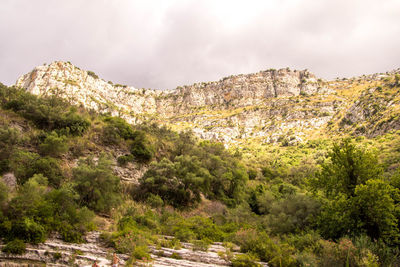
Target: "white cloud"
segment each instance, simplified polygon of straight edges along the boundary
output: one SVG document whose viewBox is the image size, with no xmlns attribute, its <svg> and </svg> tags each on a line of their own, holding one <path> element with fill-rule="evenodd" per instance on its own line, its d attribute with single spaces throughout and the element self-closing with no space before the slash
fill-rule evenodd
<svg viewBox="0 0 400 267">
<path fill-rule="evenodd" d="M 82 68 L 93 70 L 105 79 L 140 87 L 164 89 L 199 81 L 213 80 L 232 74 L 254 72 L 262 69 L 286 67 L 308 69 L 320 76 L 328 78 L 384 71 L 399 67 L 400 51 L 400 0 L 370 0 L 336 1 L 288 0 L 250 1 L 216 0 L 195 1 L 191 0 L 158 1 L 108 0 L 101 1 L 95 0 L 65 0 L 61 1 L 41 0 L 3 0 L 0 4 L 0 32 L 2 39 L 0 43 L 0 81 L 10 85 L 21 75 L 29 71 L 36 65 L 57 60 L 68 60 Z"/>
</svg>

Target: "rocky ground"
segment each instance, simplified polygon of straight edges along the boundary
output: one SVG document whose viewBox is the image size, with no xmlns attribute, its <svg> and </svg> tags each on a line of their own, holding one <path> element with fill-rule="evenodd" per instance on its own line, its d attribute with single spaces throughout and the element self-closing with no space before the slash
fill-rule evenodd
<svg viewBox="0 0 400 267">
<path fill-rule="evenodd" d="M 0 252 L 0 267 L 5 267 L 24 266 L 28 267 L 45 266 L 91 266 L 94 260 L 98 261 L 99 266 L 111 266 L 112 250 L 103 246 L 99 239 L 100 232 L 91 232 L 86 237 L 87 243 L 81 244 L 70 244 L 62 241 L 56 237 L 50 238 L 44 243 L 35 246 L 29 245 L 25 254 L 21 255 L 11 255 Z M 182 248 L 178 249 L 167 248 L 163 247 L 159 248 L 153 247 L 150 248 L 152 260 L 147 262 L 142 261 L 137 262 L 135 266 L 145 266 L 164 267 L 177 266 L 190 267 L 197 266 L 201 267 L 222 266 L 231 266 L 230 261 L 219 256 L 219 252 L 225 252 L 226 250 L 221 243 L 215 243 L 211 245 L 207 251 L 197 251 L 193 250 L 193 245 L 189 243 L 182 243 Z M 129 256 L 125 254 L 118 254 L 121 266 L 125 266 Z M 261 263 L 262 266 L 269 266 L 265 263 Z"/>
</svg>

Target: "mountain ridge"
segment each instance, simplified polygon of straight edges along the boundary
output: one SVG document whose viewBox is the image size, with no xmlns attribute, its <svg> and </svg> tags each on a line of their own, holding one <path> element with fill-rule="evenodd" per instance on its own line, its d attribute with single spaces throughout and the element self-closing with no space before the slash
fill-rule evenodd
<svg viewBox="0 0 400 267">
<path fill-rule="evenodd" d="M 57 61 L 50 64 L 37 67 L 17 80 L 16 85 L 25 89 L 34 94 L 43 95 L 55 94 L 67 99 L 73 103 L 82 105 L 89 109 L 122 117 L 134 124 L 145 121 L 150 122 L 154 121 L 179 130 L 190 128 L 198 136 L 204 139 L 215 139 L 228 144 L 239 143 L 251 139 L 260 142 L 276 142 L 284 136 L 290 135 L 293 142 L 300 142 L 312 133 L 323 134 L 334 123 L 340 128 L 345 125 L 332 122 L 328 125 L 331 120 L 343 120 L 337 114 L 345 113 L 350 117 L 345 110 L 351 106 L 362 93 L 359 89 L 364 90 L 396 74 L 399 70 L 380 74 L 373 74 L 350 79 L 327 81 L 318 78 L 307 70 L 298 71 L 287 68 L 278 70 L 271 69 L 249 74 L 232 75 L 216 81 L 182 86 L 169 90 L 139 89 L 102 80 L 94 72 L 82 70 L 68 62 Z M 352 111 L 364 113 L 360 109 Z"/>
</svg>

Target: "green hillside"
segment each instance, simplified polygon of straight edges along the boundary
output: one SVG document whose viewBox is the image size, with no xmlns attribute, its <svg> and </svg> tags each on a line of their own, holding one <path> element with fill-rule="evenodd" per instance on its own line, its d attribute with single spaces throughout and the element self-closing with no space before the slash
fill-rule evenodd
<svg viewBox="0 0 400 267">
<path fill-rule="evenodd" d="M 394 74 L 382 81 L 337 81 L 337 94 L 329 97 L 346 100 L 349 109 L 339 109 L 323 132 L 311 133 L 303 142 L 292 142 L 290 133 L 281 136 L 278 142 L 270 143 L 255 139 L 244 140 L 228 149 L 223 144 L 199 139 L 190 131 L 177 132 L 152 122 L 130 125 L 123 119 L 72 105 L 66 100 L 55 96 L 39 97 L 20 89 L 0 84 L 0 174 L 10 178 L 0 181 L 0 235 L 4 244 L 3 251 L 9 253 L 22 253 L 26 243 L 36 244 L 44 241 L 51 233 L 58 232 L 65 241 L 75 243 L 83 242 L 85 232 L 96 229 L 102 232 L 102 239 L 111 249 L 131 255 L 131 263 L 149 257 L 148 246 L 179 247 L 181 242 L 190 241 L 200 250 L 205 250 L 213 242 L 223 242 L 228 251 L 222 256 L 231 259 L 233 266 L 257 266 L 257 261 L 265 261 L 271 266 L 400 266 L 400 220 L 400 142 L 398 98 L 399 78 Z M 137 181 L 125 181 L 119 176 L 120 172 L 134 172 L 133 165 L 144 172 Z M 233 256 L 230 250 L 235 243 L 245 255 Z M 303 100 L 316 101 L 317 96 L 301 96 Z M 170 241 L 160 240 L 160 235 L 174 236 Z"/>
</svg>

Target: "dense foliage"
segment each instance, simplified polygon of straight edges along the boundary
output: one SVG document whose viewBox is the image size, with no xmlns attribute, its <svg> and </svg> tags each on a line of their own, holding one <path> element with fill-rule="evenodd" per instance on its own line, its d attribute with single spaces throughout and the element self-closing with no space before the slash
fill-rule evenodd
<svg viewBox="0 0 400 267">
<path fill-rule="evenodd" d="M 75 108 L 71 106 L 64 100 L 53 95 L 44 98 L 38 97 L 18 88 L 11 87 L 7 87 L 0 83 L 0 100 L 1 106 L 5 109 L 12 110 L 26 119 L 32 121 L 38 128 L 48 130 L 57 130 L 61 133 L 65 134 L 80 135 L 86 131 L 90 125 L 89 121 L 78 114 Z"/>
<path fill-rule="evenodd" d="M 73 170 L 73 176 L 76 183 L 75 189 L 79 195 L 79 203 L 81 206 L 85 206 L 95 211 L 107 213 L 120 202 L 121 198 L 120 193 L 120 183 L 119 178 L 113 175 L 111 167 L 111 162 L 107 159 L 105 155 L 101 155 L 96 164 L 92 158 L 87 158 L 79 163 L 78 167 Z"/>
<path fill-rule="evenodd" d="M 57 97 L 37 97 L 19 89 L 0 85 L 0 174 L 15 175 L 16 185 L 0 179 L 0 236 L 5 244 L 3 251 L 10 253 L 24 253 L 25 243 L 39 243 L 44 241 L 51 232 L 57 231 L 65 241 L 82 243 L 85 232 L 97 228 L 102 231 L 103 240 L 117 251 L 131 254 L 131 262 L 141 258 L 149 259 L 148 245 L 180 248 L 182 242 L 192 241 L 196 250 L 207 250 L 211 242 L 223 242 L 227 250 L 221 256 L 232 261 L 233 266 L 258 266 L 256 261 L 262 260 L 273 266 L 399 266 L 400 218 L 400 132 L 393 132 L 375 139 L 349 138 L 338 140 L 315 139 L 295 146 L 265 144 L 262 156 L 249 148 L 237 150 L 227 149 L 220 143 L 197 140 L 189 130 L 178 133 L 153 123 L 144 123 L 133 126 L 122 119 L 85 111 L 76 107 Z M 135 168 L 145 170 L 136 183 L 123 183 L 114 170 L 131 172 Z M 244 255 L 233 256 L 233 244 L 239 245 Z M 105 217 L 112 225 L 107 229 L 97 221 Z M 161 239 L 160 235 L 174 236 L 174 239 Z"/>
</svg>

